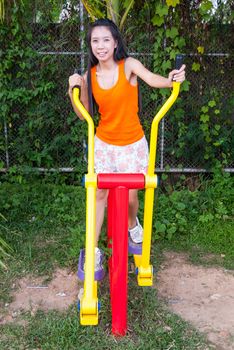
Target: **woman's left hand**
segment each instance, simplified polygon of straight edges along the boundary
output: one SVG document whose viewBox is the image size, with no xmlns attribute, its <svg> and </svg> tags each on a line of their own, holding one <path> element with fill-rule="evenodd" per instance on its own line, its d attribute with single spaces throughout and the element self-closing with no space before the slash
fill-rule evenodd
<svg viewBox="0 0 234 350">
<path fill-rule="evenodd" d="M 185 70 L 186 66 L 183 64 L 179 70 L 174 70 L 169 73 L 168 78 L 171 82 L 174 81 L 182 83 L 185 79 Z"/>
</svg>

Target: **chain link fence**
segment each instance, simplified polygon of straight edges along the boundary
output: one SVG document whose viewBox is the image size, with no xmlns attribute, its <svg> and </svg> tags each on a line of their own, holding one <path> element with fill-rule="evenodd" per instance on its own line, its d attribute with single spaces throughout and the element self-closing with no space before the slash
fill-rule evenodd
<svg viewBox="0 0 234 350">
<path fill-rule="evenodd" d="M 2 125 L 1 130 L 3 143 L 0 152 L 0 160 L 4 164 L 3 168 L 7 169 L 12 166 L 25 165 L 43 170 L 48 169 L 59 169 L 66 172 L 70 172 L 79 167 L 86 171 L 86 152 L 87 128 L 84 122 L 79 121 L 74 115 L 67 93 L 69 75 L 73 74 L 74 68 L 87 66 L 87 57 L 84 50 L 80 50 L 83 44 L 83 35 L 78 35 L 80 31 L 80 25 L 63 26 L 63 24 L 44 27 L 35 23 L 33 31 L 33 41 L 32 48 L 38 52 L 38 58 L 40 62 L 52 61 L 57 68 L 58 75 L 48 77 L 56 87 L 56 100 L 49 99 L 43 103 L 47 104 L 46 114 L 38 116 L 35 109 L 34 126 L 30 129 L 31 121 L 26 109 L 18 105 L 12 113 L 17 115 L 13 124 L 5 120 Z M 233 55 L 225 52 L 213 52 L 204 55 L 188 54 L 184 57 L 187 68 L 187 78 L 190 83 L 190 88 L 188 92 L 182 92 L 177 106 L 170 111 L 160 124 L 159 131 L 156 171 L 183 172 L 201 172 L 207 169 L 202 143 L 201 132 L 198 127 L 201 113 L 201 108 L 207 105 L 212 97 L 219 91 L 219 109 L 230 125 L 230 139 L 233 135 Z M 150 135 L 150 125 L 157 111 L 164 102 L 163 98 L 155 100 L 152 98 L 153 90 L 141 81 L 140 86 L 142 97 L 142 110 L 140 116 L 148 140 Z M 129 53 L 140 61 L 147 67 L 153 71 L 153 53 Z M 234 164 L 233 153 L 230 153 L 226 161 L 226 171 L 234 171 Z M 192 67 L 195 61 L 199 61 L 202 68 L 200 72 L 195 72 Z M 56 112 L 58 123 L 50 122 L 50 115 L 49 110 L 52 114 Z M 28 134 L 23 134 L 21 126 L 28 124 Z M 219 126 L 218 116 L 212 123 Z M 178 115 L 176 111 L 179 107 L 182 112 Z M 44 123 L 39 121 L 44 118 Z M 46 143 L 46 149 L 42 148 Z M 222 154 L 218 155 L 222 160 Z"/>
</svg>

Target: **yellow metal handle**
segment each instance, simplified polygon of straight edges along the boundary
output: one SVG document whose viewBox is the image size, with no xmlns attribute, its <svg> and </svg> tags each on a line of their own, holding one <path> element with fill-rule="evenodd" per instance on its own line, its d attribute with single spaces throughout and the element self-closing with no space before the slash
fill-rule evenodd
<svg viewBox="0 0 234 350">
<path fill-rule="evenodd" d="M 79 94 L 80 92 L 78 87 L 74 87 L 72 95 L 73 95 L 73 100 L 75 105 L 79 111 L 88 123 L 88 174 L 93 174 L 94 172 L 94 126 L 93 119 L 80 101 L 79 98 Z"/>
<path fill-rule="evenodd" d="M 159 111 L 154 118 L 151 126 L 150 147 L 149 164 L 148 171 L 148 175 L 153 175 L 155 170 L 155 163 L 157 147 L 158 127 L 160 120 L 164 117 L 167 112 L 172 106 L 176 100 L 178 96 L 180 88 L 180 83 L 178 82 L 173 82 L 173 88 L 172 92 L 170 96 Z"/>
<path fill-rule="evenodd" d="M 154 118 L 151 126 L 150 147 L 149 161 L 148 172 L 145 178 L 146 179 L 145 190 L 144 220 L 144 233 L 142 249 L 142 254 L 141 259 L 137 261 L 138 269 L 138 284 L 141 286 L 149 286 L 153 284 L 153 269 L 150 263 L 151 238 L 152 234 L 152 222 L 153 212 L 154 194 L 154 190 L 157 186 L 157 176 L 154 175 L 155 169 L 155 163 L 157 147 L 158 127 L 160 121 L 175 102 L 178 96 L 180 88 L 180 83 L 176 82 L 173 82 L 173 89 L 171 95 L 167 100 L 159 111 Z"/>
<path fill-rule="evenodd" d="M 80 304 L 80 321 L 82 325 L 98 325 L 98 308 L 97 287 L 97 283 L 94 279 L 95 246 L 96 226 L 96 199 L 97 177 L 94 171 L 94 124 L 92 118 L 79 99 L 79 87 L 73 87 L 73 100 L 76 107 L 88 123 L 88 173 L 85 177 L 86 197 L 86 232 L 85 255 L 85 269 L 84 290 L 84 294 Z"/>
</svg>

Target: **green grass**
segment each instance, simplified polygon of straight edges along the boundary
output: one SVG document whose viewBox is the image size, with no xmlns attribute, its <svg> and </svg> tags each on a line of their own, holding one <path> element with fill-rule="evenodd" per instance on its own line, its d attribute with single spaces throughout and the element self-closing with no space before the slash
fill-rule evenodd
<svg viewBox="0 0 234 350">
<path fill-rule="evenodd" d="M 200 229 L 189 236 L 188 240 L 188 244 L 191 248 L 191 255 L 192 261 L 196 261 L 202 264 L 221 266 L 227 269 L 234 269 L 234 228 L 233 221 L 218 221 L 213 224 L 200 227 Z"/>
<path fill-rule="evenodd" d="M 9 324 L 1 327 L 1 334 L 4 335 L 0 341 L 0 348 L 5 350 L 12 349 L 41 349 L 45 350 L 60 349 L 77 349 L 81 350 L 92 349 L 121 349 L 125 350 L 146 349 L 176 349 L 180 350 L 185 349 L 190 350 L 209 349 L 204 339 L 191 327 L 178 317 L 170 313 L 163 304 L 157 300 L 157 294 L 155 288 L 140 288 L 136 286 L 135 276 L 131 276 L 135 278 L 130 278 L 129 295 L 128 326 L 128 332 L 126 337 L 120 338 L 114 338 L 111 333 L 111 317 L 109 303 L 109 295 L 107 282 L 101 284 L 99 288 L 102 307 L 100 314 L 100 321 L 98 327 L 84 327 L 80 326 L 76 306 L 71 306 L 69 310 L 63 313 L 54 311 L 46 313 L 40 311 L 33 317 L 26 313 L 21 317 L 26 321 L 24 326 Z"/>
<path fill-rule="evenodd" d="M 189 259 L 192 263 L 207 266 L 220 267 L 227 269 L 234 270 L 234 232 L 233 228 L 234 224 L 232 220 L 226 222 L 218 220 L 212 224 L 206 225 L 198 225 L 194 230 L 191 227 L 190 234 L 181 238 L 173 240 L 165 240 L 156 242 L 155 246 L 157 246 L 157 252 L 159 255 L 161 251 L 166 250 L 181 252 L 188 254 Z"/>
<path fill-rule="evenodd" d="M 56 267 L 68 267 L 75 272 L 80 248 L 84 246 L 85 230 L 85 189 L 76 186 L 58 185 L 36 182 L 22 184 L 10 184 L 6 182 L 0 184 L 0 201 L 1 213 L 7 220 L 1 221 L 1 236 L 13 249 L 12 256 L 3 260 L 8 266 L 8 271 L 1 271 L 0 282 L 0 290 L 1 307 L 4 308 L 4 304 L 11 301 L 11 287 L 15 280 L 30 273 L 36 275 L 44 275 L 50 278 Z M 86 349 L 145 349 L 176 349 L 181 350 L 210 349 L 204 339 L 188 324 L 168 311 L 165 305 L 157 300 L 157 290 L 153 288 L 141 288 L 137 286 L 134 274 L 129 274 L 129 299 L 128 322 L 129 330 L 126 337 L 117 339 L 111 335 L 111 318 L 109 300 L 109 290 L 107 282 L 101 283 L 99 289 L 101 304 L 100 322 L 98 327 L 80 327 L 76 305 L 72 305 L 68 311 L 62 313 L 57 311 L 45 313 L 39 310 L 35 316 L 25 313 L 20 316 L 25 324 L 8 324 L 0 327 L 0 349 Z M 203 191 L 176 190 L 170 194 L 157 193 L 153 232 L 153 250 L 152 263 L 158 268 L 162 259 L 162 251 L 168 249 L 187 252 L 193 262 L 221 266 L 230 269 L 234 269 L 234 240 L 231 189 L 230 180 L 203 187 Z M 140 214 L 141 219 L 143 212 L 143 199 L 141 193 Z M 104 246 L 104 235 L 100 245 Z"/>
</svg>

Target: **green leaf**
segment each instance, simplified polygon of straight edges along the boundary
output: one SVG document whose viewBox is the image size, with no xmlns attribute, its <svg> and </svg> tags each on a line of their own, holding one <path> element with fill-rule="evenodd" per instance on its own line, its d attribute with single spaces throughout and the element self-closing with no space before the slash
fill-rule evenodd
<svg viewBox="0 0 234 350">
<path fill-rule="evenodd" d="M 179 33 L 177 28 L 175 27 L 170 28 L 172 29 L 167 29 L 166 32 L 166 37 L 169 38 L 173 39 L 177 37 Z"/>
<path fill-rule="evenodd" d="M 192 70 L 196 72 L 200 70 L 200 64 L 195 62 L 192 64 Z"/>
<path fill-rule="evenodd" d="M 160 95 L 164 97 L 169 97 L 170 93 L 170 90 L 169 89 L 161 88 L 159 90 Z"/>
<path fill-rule="evenodd" d="M 185 210 L 186 206 L 184 203 L 180 202 L 178 203 L 177 204 L 177 208 L 182 211 Z"/>
<path fill-rule="evenodd" d="M 182 37 L 176 37 L 174 43 L 174 45 L 180 49 L 184 47 L 186 44 L 185 39 Z"/>
<path fill-rule="evenodd" d="M 171 60 L 175 60 L 176 56 L 178 52 L 174 50 L 171 50 L 170 53 L 170 58 Z"/>
<path fill-rule="evenodd" d="M 211 131 L 212 135 L 217 136 L 220 134 L 215 130 L 214 129 Z"/>
<path fill-rule="evenodd" d="M 215 100 L 212 100 L 208 102 L 209 107 L 213 107 L 217 105 L 216 104 Z"/>
<path fill-rule="evenodd" d="M 202 14 L 206 13 L 211 10 L 213 6 L 212 1 L 208 0 L 203 0 L 199 9 L 199 10 Z"/>
<path fill-rule="evenodd" d="M 156 227 L 156 232 L 159 233 L 165 233 L 166 231 L 166 225 L 159 222 L 156 222 L 155 229 Z"/>
<path fill-rule="evenodd" d="M 172 234 L 176 232 L 177 230 L 176 226 L 171 226 L 168 230 L 167 228 L 167 233 L 170 234 Z"/>
<path fill-rule="evenodd" d="M 180 4 L 180 0 L 166 0 L 167 5 L 170 7 L 170 6 L 175 7 L 176 7 L 177 4 Z"/>
<path fill-rule="evenodd" d="M 163 62 L 162 64 L 162 68 L 164 71 L 168 71 L 166 70 L 171 69 L 171 61 L 169 60 L 167 60 Z"/>
<path fill-rule="evenodd" d="M 122 14 L 122 18 L 119 25 L 120 30 L 121 30 L 125 22 L 129 12 L 133 6 L 134 4 L 134 0 L 129 0 L 131 1 L 127 1 L 127 6 L 123 15 Z"/>
<path fill-rule="evenodd" d="M 156 7 L 156 9 L 155 13 L 159 15 L 161 17 L 168 15 L 168 6 L 164 5 L 164 6 L 160 4 L 159 3 Z"/>
<path fill-rule="evenodd" d="M 191 84 L 188 80 L 186 80 L 182 83 L 181 87 L 181 91 L 189 91 L 189 88 Z"/>
<path fill-rule="evenodd" d="M 203 54 L 204 52 L 204 47 L 202 46 L 198 46 L 197 49 L 198 53 Z"/>
<path fill-rule="evenodd" d="M 206 223 L 211 222 L 213 221 L 214 217 L 215 216 L 211 213 L 208 213 L 201 215 L 198 220 L 200 222 Z"/>
<path fill-rule="evenodd" d="M 207 113 L 209 109 L 208 106 L 203 106 L 201 109 L 201 110 L 203 113 Z"/>
<path fill-rule="evenodd" d="M 159 15 L 155 15 L 152 19 L 152 24 L 159 27 L 164 23 L 164 18 L 160 17 Z"/>
<path fill-rule="evenodd" d="M 202 124 L 200 127 L 200 129 L 204 132 L 206 132 L 208 129 L 208 125 L 206 124 Z"/>
<path fill-rule="evenodd" d="M 200 121 L 202 121 L 204 123 L 208 122 L 210 118 L 209 115 L 206 114 L 202 114 L 200 117 Z"/>
<path fill-rule="evenodd" d="M 214 144 L 215 146 L 219 146 L 223 144 L 224 143 L 224 139 L 221 138 L 221 139 L 215 142 Z"/>
<path fill-rule="evenodd" d="M 219 131 L 221 127 L 219 124 L 215 124 L 214 128 L 215 126 L 215 130 Z"/>
</svg>

